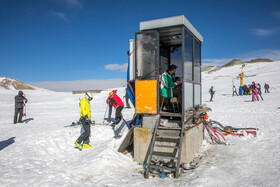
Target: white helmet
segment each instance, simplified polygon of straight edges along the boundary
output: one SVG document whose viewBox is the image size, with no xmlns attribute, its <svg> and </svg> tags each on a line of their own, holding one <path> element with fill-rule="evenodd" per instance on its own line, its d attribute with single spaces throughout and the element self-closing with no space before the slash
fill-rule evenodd
<svg viewBox="0 0 280 187">
<path fill-rule="evenodd" d="M 93 99 L 92 96 L 93 95 L 89 92 L 87 92 L 86 94 L 85 92 L 85 97 L 90 101 Z"/>
</svg>

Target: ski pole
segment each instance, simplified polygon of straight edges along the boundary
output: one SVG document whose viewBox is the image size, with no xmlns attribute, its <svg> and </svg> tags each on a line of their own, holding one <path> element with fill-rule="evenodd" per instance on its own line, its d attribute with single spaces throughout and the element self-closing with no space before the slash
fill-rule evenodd
<svg viewBox="0 0 280 187">
<path fill-rule="evenodd" d="M 103 124 L 105 121 L 105 117 L 107 113 L 107 111 L 109 107 L 109 105 L 107 105 L 103 119 Z"/>
<path fill-rule="evenodd" d="M 25 122 L 26 120 L 26 103 L 24 103 L 24 110 Z"/>
</svg>

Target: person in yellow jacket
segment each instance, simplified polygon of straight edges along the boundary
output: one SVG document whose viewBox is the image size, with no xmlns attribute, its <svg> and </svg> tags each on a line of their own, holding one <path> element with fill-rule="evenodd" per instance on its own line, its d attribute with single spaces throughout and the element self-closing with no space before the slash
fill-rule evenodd
<svg viewBox="0 0 280 187">
<path fill-rule="evenodd" d="M 81 116 L 80 120 L 84 129 L 84 131 L 75 142 L 74 144 L 81 150 L 82 149 L 88 149 L 93 147 L 90 145 L 89 144 L 89 139 L 91 132 L 91 111 L 89 103 L 92 99 L 92 97 L 90 93 L 86 93 L 86 96 L 81 99 L 80 102 L 80 116 Z"/>
</svg>

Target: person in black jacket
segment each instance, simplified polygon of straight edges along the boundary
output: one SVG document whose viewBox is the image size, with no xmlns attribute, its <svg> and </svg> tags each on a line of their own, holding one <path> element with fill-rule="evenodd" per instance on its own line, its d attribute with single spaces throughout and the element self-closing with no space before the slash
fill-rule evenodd
<svg viewBox="0 0 280 187">
<path fill-rule="evenodd" d="M 19 91 L 17 96 L 15 96 L 15 111 L 14 120 L 14 124 L 18 123 L 22 123 L 23 109 L 24 106 L 27 101 L 27 99 L 22 95 L 24 95 L 22 91 Z M 19 119 L 18 116 L 18 114 L 19 115 Z M 18 121 L 17 119 L 18 118 Z"/>
</svg>

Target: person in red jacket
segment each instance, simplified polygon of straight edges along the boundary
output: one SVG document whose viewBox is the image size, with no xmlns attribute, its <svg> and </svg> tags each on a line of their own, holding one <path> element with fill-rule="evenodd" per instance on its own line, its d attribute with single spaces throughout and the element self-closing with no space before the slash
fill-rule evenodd
<svg viewBox="0 0 280 187">
<path fill-rule="evenodd" d="M 124 107 L 124 104 L 120 97 L 116 94 L 116 90 L 112 90 L 114 91 L 110 92 L 108 99 L 106 100 L 107 104 L 111 105 L 112 106 L 116 109 L 115 116 L 115 122 L 110 125 L 116 125 L 121 121 L 122 117 L 122 113 L 121 113 Z"/>
</svg>

